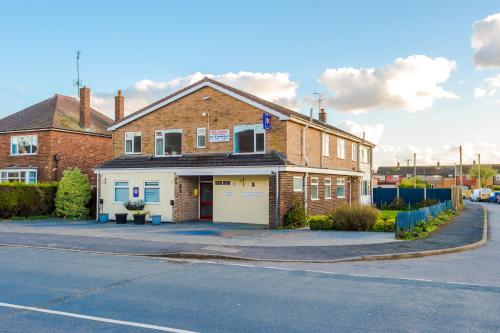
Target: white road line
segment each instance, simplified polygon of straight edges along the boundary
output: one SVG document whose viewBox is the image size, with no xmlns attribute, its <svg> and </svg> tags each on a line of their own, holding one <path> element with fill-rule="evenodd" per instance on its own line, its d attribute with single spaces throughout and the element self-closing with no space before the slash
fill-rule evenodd
<svg viewBox="0 0 500 333">
<path fill-rule="evenodd" d="M 135 322 L 125 321 L 93 316 L 83 315 L 74 313 L 52 310 L 34 307 L 13 304 L 0 302 L 0 307 L 10 308 L 15 309 L 49 314 L 54 315 L 69 317 L 93 321 L 108 323 L 126 326 L 135 327 L 160 331 L 174 333 L 197 333 L 197 332 L 173 328 L 163 326 L 153 325 Z"/>
</svg>

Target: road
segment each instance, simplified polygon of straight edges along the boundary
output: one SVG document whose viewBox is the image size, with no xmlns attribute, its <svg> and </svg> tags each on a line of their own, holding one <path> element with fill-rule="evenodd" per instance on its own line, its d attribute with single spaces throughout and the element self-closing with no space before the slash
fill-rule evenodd
<svg viewBox="0 0 500 333">
<path fill-rule="evenodd" d="M 473 251 L 449 255 L 408 260 L 318 265 L 181 261 L 120 256 L 112 256 L 75 252 L 6 247 L 0 248 L 0 332 L 243 332 L 477 332 L 500 332 L 500 241 L 500 206 L 488 205 L 490 212 L 491 239 L 487 246 Z"/>
</svg>

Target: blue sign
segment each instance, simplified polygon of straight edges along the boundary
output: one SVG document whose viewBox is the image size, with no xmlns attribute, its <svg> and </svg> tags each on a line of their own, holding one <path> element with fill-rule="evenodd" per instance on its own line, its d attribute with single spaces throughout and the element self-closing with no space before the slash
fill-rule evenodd
<svg viewBox="0 0 500 333">
<path fill-rule="evenodd" d="M 139 187 L 133 187 L 133 196 L 134 198 L 138 198 L 139 196 Z"/>
<path fill-rule="evenodd" d="M 268 130 L 272 129 L 271 128 L 271 115 L 269 114 L 264 113 L 263 116 L 263 129 Z"/>
</svg>

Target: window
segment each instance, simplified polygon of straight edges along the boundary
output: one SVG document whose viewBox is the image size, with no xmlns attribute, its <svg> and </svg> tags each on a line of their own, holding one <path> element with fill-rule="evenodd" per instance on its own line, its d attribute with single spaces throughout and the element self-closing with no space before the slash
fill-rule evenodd
<svg viewBox="0 0 500 333">
<path fill-rule="evenodd" d="M 380 175 L 379 178 L 380 181 L 385 181 L 385 175 Z"/>
<path fill-rule="evenodd" d="M 393 180 L 399 180 L 399 175 L 393 175 L 392 178 L 393 176 Z"/>
<path fill-rule="evenodd" d="M 369 163 L 369 151 L 367 147 L 361 147 L 360 152 L 360 162 L 365 163 Z"/>
<path fill-rule="evenodd" d="M 345 198 L 345 179 L 342 178 L 338 178 L 337 181 L 337 197 L 340 198 Z"/>
<path fill-rule="evenodd" d="M 433 175 L 433 180 L 436 181 L 440 180 L 440 176 L 439 175 L 435 175 L 434 177 Z"/>
<path fill-rule="evenodd" d="M 409 179 L 412 178 L 412 174 L 407 174 L 406 177 L 407 178 Z"/>
<path fill-rule="evenodd" d="M 299 176 L 294 176 L 293 179 L 293 191 L 296 192 L 302 192 L 303 190 L 303 178 Z"/>
<path fill-rule="evenodd" d="M 141 132 L 126 132 L 125 135 L 125 153 L 128 154 L 137 154 L 141 153 Z"/>
<path fill-rule="evenodd" d="M 26 136 L 11 136 L 11 155 L 33 155 L 37 153 L 37 135 L 30 135 Z"/>
<path fill-rule="evenodd" d="M 219 180 L 214 182 L 216 186 L 229 186 L 231 185 L 231 181 L 227 180 Z"/>
<path fill-rule="evenodd" d="M 337 141 L 337 154 L 338 158 L 345 159 L 345 140 L 343 139 L 338 138 Z"/>
<path fill-rule="evenodd" d="M 170 130 L 161 130 L 155 132 L 155 156 L 178 156 L 182 154 L 182 129 L 172 129 Z"/>
<path fill-rule="evenodd" d="M 234 127 L 234 153 L 261 153 L 265 152 L 265 130 L 263 129 L 261 123 L 257 125 L 239 125 Z"/>
<path fill-rule="evenodd" d="M 449 179 L 453 179 L 454 177 L 454 175 L 450 174 L 448 176 Z"/>
<path fill-rule="evenodd" d="M 361 195 L 365 196 L 370 195 L 370 188 L 369 181 L 365 180 L 364 179 L 361 183 Z"/>
<path fill-rule="evenodd" d="M 313 177 L 312 179 L 311 177 L 311 200 L 318 200 L 319 198 L 319 185 L 318 178 Z"/>
<path fill-rule="evenodd" d="M 206 148 L 206 128 L 197 128 L 197 148 Z"/>
<path fill-rule="evenodd" d="M 325 190 L 325 199 L 331 199 L 332 197 L 331 182 L 331 178 L 325 178 L 324 182 Z"/>
<path fill-rule="evenodd" d="M 352 143 L 352 161 L 357 161 L 358 148 L 358 144 L 354 143 Z"/>
<path fill-rule="evenodd" d="M 37 183 L 37 170 L 29 169 L 4 169 L 0 171 L 0 182 L 11 182 L 30 183 L 32 184 Z"/>
<path fill-rule="evenodd" d="M 147 203 L 160 203 L 160 188 L 159 181 L 145 181 L 144 184 L 144 202 Z"/>
<path fill-rule="evenodd" d="M 322 155 L 325 156 L 329 156 L 329 135 L 325 133 L 323 133 L 322 136 Z"/>
<path fill-rule="evenodd" d="M 128 181 L 116 181 L 114 184 L 114 202 L 118 203 L 122 202 L 121 203 L 125 202 L 129 200 L 129 185 Z"/>
<path fill-rule="evenodd" d="M 496 181 L 500 181 L 500 175 L 496 175 L 495 177 Z"/>
</svg>

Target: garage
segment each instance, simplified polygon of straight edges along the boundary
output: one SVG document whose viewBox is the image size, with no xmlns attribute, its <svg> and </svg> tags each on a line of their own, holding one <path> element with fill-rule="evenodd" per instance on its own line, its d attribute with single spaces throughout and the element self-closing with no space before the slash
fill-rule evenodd
<svg viewBox="0 0 500 333">
<path fill-rule="evenodd" d="M 269 225 L 269 176 L 260 176 L 250 175 L 248 176 L 213 176 L 213 222 L 222 222 L 245 223 Z"/>
</svg>

